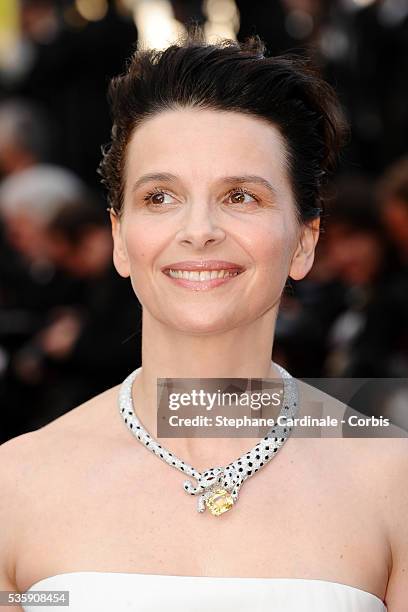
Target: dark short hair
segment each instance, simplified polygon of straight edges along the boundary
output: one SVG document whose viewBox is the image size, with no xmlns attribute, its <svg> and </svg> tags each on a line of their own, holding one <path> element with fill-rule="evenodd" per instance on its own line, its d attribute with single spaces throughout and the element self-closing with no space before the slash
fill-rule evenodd
<svg viewBox="0 0 408 612">
<path fill-rule="evenodd" d="M 102 147 L 103 157 L 98 171 L 108 191 L 109 205 L 120 214 L 123 205 L 124 183 L 123 173 L 127 146 L 134 130 L 142 121 L 165 110 L 187 107 L 239 112 L 266 120 L 278 128 L 285 140 L 289 162 L 289 174 L 299 217 L 302 222 L 318 217 L 323 209 L 323 185 L 327 176 L 334 168 L 347 131 L 340 105 L 331 86 L 321 79 L 311 61 L 296 55 L 266 57 L 264 44 L 257 35 L 241 43 L 231 40 L 224 40 L 216 44 L 206 43 L 200 29 L 190 30 L 185 38 L 163 50 L 137 50 L 130 59 L 125 74 L 111 79 L 108 95 L 113 117 L 111 143 Z"/>
</svg>

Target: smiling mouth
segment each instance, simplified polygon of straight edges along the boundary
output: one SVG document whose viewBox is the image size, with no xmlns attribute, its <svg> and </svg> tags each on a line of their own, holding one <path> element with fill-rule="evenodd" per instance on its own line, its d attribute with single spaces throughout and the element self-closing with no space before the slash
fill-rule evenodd
<svg viewBox="0 0 408 612">
<path fill-rule="evenodd" d="M 186 270 L 177 270 L 169 269 L 164 271 L 164 273 L 173 278 L 178 279 L 183 279 L 188 281 L 203 282 L 217 279 L 221 279 L 236 276 L 240 274 L 243 270 L 234 269 L 218 270 L 196 270 L 192 271 Z"/>
</svg>

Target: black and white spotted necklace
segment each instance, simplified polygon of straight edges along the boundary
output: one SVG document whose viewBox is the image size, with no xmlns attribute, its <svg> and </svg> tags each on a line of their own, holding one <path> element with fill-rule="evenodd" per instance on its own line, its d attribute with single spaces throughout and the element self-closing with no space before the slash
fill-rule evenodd
<svg viewBox="0 0 408 612">
<path fill-rule="evenodd" d="M 292 376 L 280 365 L 274 364 L 281 374 L 283 383 L 283 396 L 282 405 L 277 422 L 259 442 L 250 450 L 226 466 L 213 467 L 202 473 L 183 461 L 163 447 L 148 433 L 134 412 L 132 396 L 132 388 L 133 382 L 141 370 L 141 367 L 132 372 L 122 383 L 119 393 L 119 409 L 124 422 L 133 435 L 149 450 L 169 465 L 173 467 L 196 480 L 197 484 L 193 485 L 189 479 L 183 483 L 185 492 L 191 495 L 198 495 L 197 508 L 198 512 L 204 512 L 207 506 L 212 515 L 218 516 L 231 509 L 238 499 L 239 492 L 243 482 L 253 475 L 273 459 L 290 434 L 292 427 L 286 423 L 286 419 L 292 419 L 298 411 L 298 395 L 296 383 Z"/>
</svg>

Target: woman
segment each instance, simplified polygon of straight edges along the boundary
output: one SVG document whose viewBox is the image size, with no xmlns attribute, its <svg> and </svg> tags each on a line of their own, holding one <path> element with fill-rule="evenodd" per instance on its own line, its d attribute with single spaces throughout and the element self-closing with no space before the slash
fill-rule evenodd
<svg viewBox="0 0 408 612">
<path fill-rule="evenodd" d="M 344 129 L 333 92 L 301 60 L 264 57 L 262 45 L 256 38 L 241 46 L 231 41 L 210 46 L 193 37 L 162 52 L 137 52 L 124 75 L 112 81 L 111 97 L 114 119 L 111 148 L 106 150 L 101 170 L 109 191 L 115 266 L 120 275 L 129 278 L 143 307 L 142 368 L 122 388 L 121 411 L 117 410 L 119 384 L 39 430 L 10 441 L 1 448 L 2 477 L 1 589 L 69 589 L 72 610 L 280 610 L 380 611 L 403 612 L 408 598 L 406 507 L 407 448 L 405 441 L 290 438 L 269 463 L 245 482 L 238 503 L 235 490 L 233 508 L 219 516 L 195 512 L 195 501 L 183 491 L 182 466 L 196 465 L 200 473 L 213 466 L 223 466 L 259 443 L 258 438 L 160 438 L 161 455 L 180 458 L 176 469 L 147 448 L 148 440 L 155 448 L 157 378 L 195 378 L 286 377 L 287 373 L 271 360 L 276 314 L 287 278 L 302 279 L 311 268 L 318 235 L 321 179 L 333 166 Z M 144 437 L 137 440 L 129 424 L 146 427 Z M 192 494 L 196 482 L 183 485 Z M 203 477 L 217 479 L 219 471 Z"/>
</svg>

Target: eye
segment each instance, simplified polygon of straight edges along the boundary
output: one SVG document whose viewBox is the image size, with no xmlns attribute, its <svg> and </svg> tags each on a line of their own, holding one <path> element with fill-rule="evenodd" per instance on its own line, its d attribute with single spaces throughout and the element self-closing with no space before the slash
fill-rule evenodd
<svg viewBox="0 0 408 612">
<path fill-rule="evenodd" d="M 174 199 L 170 194 L 163 190 L 159 188 L 154 188 L 143 197 L 143 199 L 147 205 L 154 207 L 164 207 L 168 205 L 173 203 L 172 200 Z"/>
<path fill-rule="evenodd" d="M 238 188 L 234 188 L 233 190 L 229 191 L 227 195 L 227 199 L 230 199 L 231 203 L 240 205 L 243 204 L 249 204 L 255 202 L 259 202 L 259 199 L 252 193 L 246 189 L 240 187 Z"/>
</svg>

